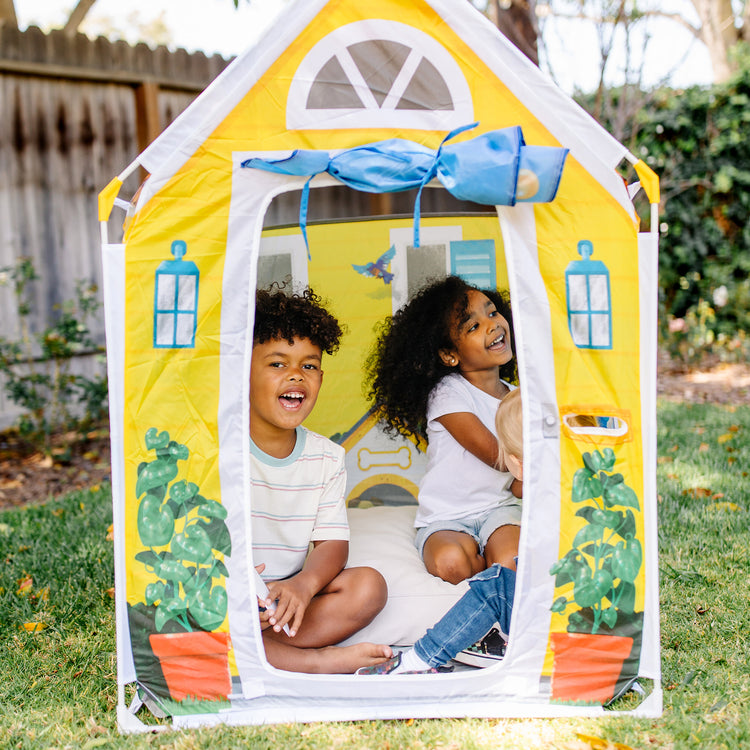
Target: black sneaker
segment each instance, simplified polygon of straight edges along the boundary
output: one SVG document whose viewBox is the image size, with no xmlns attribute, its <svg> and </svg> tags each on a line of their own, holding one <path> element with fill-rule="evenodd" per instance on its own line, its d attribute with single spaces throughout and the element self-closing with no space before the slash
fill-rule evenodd
<svg viewBox="0 0 750 750">
<path fill-rule="evenodd" d="M 507 646 L 507 642 L 498 629 L 493 627 L 482 639 L 473 645 L 463 650 L 454 656 L 455 661 L 472 666 L 483 668 L 496 664 L 504 658 Z"/>
</svg>

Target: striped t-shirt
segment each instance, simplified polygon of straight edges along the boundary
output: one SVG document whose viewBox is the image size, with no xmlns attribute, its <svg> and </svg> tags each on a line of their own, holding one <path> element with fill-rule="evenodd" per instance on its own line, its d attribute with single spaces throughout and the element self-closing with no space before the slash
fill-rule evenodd
<svg viewBox="0 0 750 750">
<path fill-rule="evenodd" d="M 343 448 L 324 437 L 300 426 L 297 431 L 295 448 L 288 457 L 281 459 L 274 458 L 263 452 L 251 441 L 251 469 L 252 539 L 254 564 L 266 563 L 262 576 L 267 581 L 287 578 L 300 571 L 307 555 L 310 542 L 326 540 L 350 540 L 345 503 L 345 490 L 346 478 Z"/>
</svg>

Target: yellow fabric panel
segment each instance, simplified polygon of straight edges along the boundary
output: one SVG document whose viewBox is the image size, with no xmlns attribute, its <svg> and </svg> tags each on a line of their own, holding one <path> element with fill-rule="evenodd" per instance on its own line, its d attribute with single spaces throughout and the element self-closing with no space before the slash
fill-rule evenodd
<svg viewBox="0 0 750 750">
<path fill-rule="evenodd" d="M 658 176 L 654 172 L 644 161 L 639 160 L 634 164 L 634 168 L 641 182 L 641 184 L 651 204 L 659 204 L 660 200 L 660 185 Z"/>
<path fill-rule="evenodd" d="M 597 185 L 575 160 L 569 157 L 555 204 L 535 207 L 540 267 L 547 291 L 550 307 L 558 405 L 577 404 L 605 413 L 625 410 L 631 431 L 613 446 L 617 459 L 615 470 L 623 474 L 627 484 L 636 491 L 643 511 L 643 480 L 641 427 L 638 255 L 636 227 L 617 203 Z M 565 270 L 569 263 L 579 259 L 577 244 L 582 239 L 591 240 L 594 250 L 592 259 L 602 261 L 609 270 L 612 318 L 612 350 L 579 349 L 574 344 L 568 328 L 565 281 Z M 594 437 L 573 436 L 564 432 L 561 441 L 561 495 L 560 558 L 568 551 L 577 532 L 584 522 L 574 514 L 580 508 L 570 501 L 573 473 L 582 466 L 581 454 L 611 445 Z M 645 562 L 637 579 L 636 610 L 642 610 L 645 591 Z M 553 614 L 551 631 L 565 631 L 568 616 Z M 636 512 L 637 538 L 644 544 L 643 513 Z M 569 593 L 572 584 L 555 591 L 555 597 Z"/>
<path fill-rule="evenodd" d="M 153 451 L 147 451 L 144 440 L 145 432 L 152 427 L 168 431 L 171 439 L 188 446 L 190 453 L 189 459 L 178 463 L 179 471 L 177 480 L 185 479 L 198 485 L 202 496 L 220 501 L 217 418 L 218 404 L 221 278 L 223 255 L 204 251 L 205 243 L 192 239 L 188 241 L 185 259 L 194 262 L 200 269 L 198 319 L 195 349 L 159 349 L 153 347 L 153 316 L 155 272 L 161 262 L 173 259 L 170 251 L 171 241 L 177 236 L 171 224 L 152 226 L 151 242 L 144 248 L 129 246 L 126 264 L 126 360 L 124 376 L 125 398 L 124 428 L 126 511 L 126 557 L 130 558 L 143 549 L 137 533 L 137 500 L 135 493 L 138 465 L 155 457 Z M 153 578 L 141 564 L 128 566 L 129 583 L 127 588 L 130 602 L 140 601 L 145 587 Z M 146 310 L 147 314 L 134 314 Z"/>
<path fill-rule="evenodd" d="M 98 218 L 100 222 L 108 220 L 116 198 L 122 185 L 122 181 L 115 176 L 110 182 L 99 194 L 98 199 Z"/>
</svg>

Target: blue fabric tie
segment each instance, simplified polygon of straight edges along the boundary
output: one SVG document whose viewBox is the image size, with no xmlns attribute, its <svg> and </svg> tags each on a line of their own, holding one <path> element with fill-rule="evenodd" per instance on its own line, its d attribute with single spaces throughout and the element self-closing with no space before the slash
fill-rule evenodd
<svg viewBox="0 0 750 750">
<path fill-rule="evenodd" d="M 435 176 L 455 198 L 485 205 L 513 205 L 517 202 L 551 202 L 556 195 L 568 149 L 555 147 L 526 146 L 519 126 L 492 131 L 457 144 L 446 143 L 462 132 L 478 126 L 474 123 L 456 129 L 448 134 L 436 151 L 417 143 L 402 139 L 391 139 L 348 149 L 332 157 L 326 151 L 296 150 L 287 158 L 276 160 L 253 158 L 242 162 L 241 166 L 282 174 L 309 177 L 303 188 L 300 206 L 300 227 L 307 246 L 306 228 L 310 182 L 315 175 L 326 172 L 353 189 L 373 193 L 387 193 L 418 189 L 414 213 L 414 246 L 419 247 L 420 202 L 423 189 Z"/>
</svg>

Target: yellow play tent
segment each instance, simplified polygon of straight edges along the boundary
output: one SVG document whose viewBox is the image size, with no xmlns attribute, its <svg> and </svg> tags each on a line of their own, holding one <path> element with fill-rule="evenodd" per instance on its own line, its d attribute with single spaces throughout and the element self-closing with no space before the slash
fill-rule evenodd
<svg viewBox="0 0 750 750">
<path fill-rule="evenodd" d="M 466 0 L 298 0 L 260 41 L 233 62 L 171 126 L 100 194 L 111 415 L 120 729 L 143 730 L 134 712 L 143 702 L 178 725 L 370 718 L 595 714 L 628 687 L 641 692 L 640 715 L 661 714 L 655 471 L 655 385 L 658 179 L 522 55 Z M 426 279 L 449 274 L 510 292 L 523 409 L 525 471 L 521 546 L 512 625 L 506 659 L 492 668 L 396 678 L 293 674 L 269 667 L 262 649 L 253 576 L 248 395 L 255 289 L 277 280 L 314 287 L 349 330 L 339 353 L 325 361 L 326 381 L 308 426 L 345 447 L 352 564 L 373 564 L 389 581 L 389 603 L 360 639 L 410 645 L 466 590 L 427 575 L 412 545 L 415 498 L 425 456 L 411 441 L 388 438 L 368 412 L 361 369 L 377 324 L 398 309 Z M 139 166 L 150 175 L 128 207 L 122 240 L 107 238 L 107 222 L 125 178 Z M 651 204 L 650 233 L 640 233 L 632 199 L 640 186 Z M 631 163 L 641 182 L 628 186 L 615 168 Z M 136 682 L 132 706 L 125 706 L 125 685 Z"/>
</svg>

